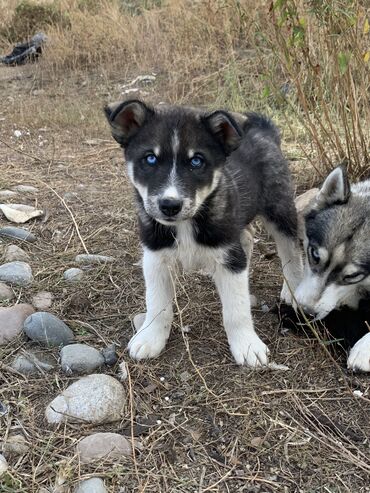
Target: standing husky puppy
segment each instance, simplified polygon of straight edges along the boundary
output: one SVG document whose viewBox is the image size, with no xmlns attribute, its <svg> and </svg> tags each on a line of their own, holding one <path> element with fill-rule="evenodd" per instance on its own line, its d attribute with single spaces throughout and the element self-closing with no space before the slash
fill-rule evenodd
<svg viewBox="0 0 370 493">
<path fill-rule="evenodd" d="M 151 107 L 135 99 L 105 110 L 114 136 L 124 149 L 129 177 L 136 190 L 141 241 L 144 248 L 143 268 L 146 286 L 146 317 L 142 326 L 129 343 L 130 356 L 136 359 L 157 357 L 164 348 L 169 335 L 173 317 L 172 303 L 174 295 L 172 268 L 179 263 L 186 269 L 205 269 L 214 279 L 222 302 L 224 324 L 231 350 L 236 362 L 254 367 L 268 364 L 268 349 L 254 331 L 249 294 L 248 264 L 251 251 L 251 242 L 246 227 L 259 214 L 275 238 L 289 288 L 284 288 L 283 296 L 289 300 L 290 289 L 294 290 L 300 280 L 301 268 L 300 254 L 296 238 L 297 220 L 287 163 L 281 153 L 278 131 L 268 119 L 254 114 L 240 120 L 245 122 L 242 129 L 231 114 L 220 110 L 209 114 L 189 108 L 176 107 Z"/>
<path fill-rule="evenodd" d="M 350 186 L 346 173 L 342 167 L 338 167 L 329 174 L 310 206 L 305 218 L 305 234 L 304 241 L 306 253 L 306 261 L 304 277 L 295 294 L 296 301 L 307 312 L 313 315 L 318 319 L 322 319 L 335 309 L 345 305 L 357 309 L 361 299 L 369 297 L 370 291 L 370 181 L 364 181 Z M 370 371 L 370 333 L 368 332 L 352 347 L 348 360 L 348 367 L 363 371 Z M 354 333 L 358 328 L 353 328 Z"/>
</svg>

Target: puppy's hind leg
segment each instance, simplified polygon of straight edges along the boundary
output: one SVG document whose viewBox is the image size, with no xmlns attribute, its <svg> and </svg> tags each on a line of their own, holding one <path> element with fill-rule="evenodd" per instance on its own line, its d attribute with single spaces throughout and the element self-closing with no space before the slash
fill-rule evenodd
<svg viewBox="0 0 370 493">
<path fill-rule="evenodd" d="M 301 280 L 303 275 L 303 265 L 302 254 L 298 238 L 297 227 L 297 216 L 293 200 L 285 198 L 285 210 L 281 211 L 280 207 L 270 207 L 262 217 L 263 221 L 268 233 L 272 235 L 276 243 L 278 254 L 281 262 L 284 279 L 280 297 L 285 303 L 292 304 L 293 299 L 293 295 Z"/>
<path fill-rule="evenodd" d="M 169 269 L 168 261 L 161 252 L 154 252 L 146 248 L 144 248 L 143 267 L 146 289 L 146 305 L 147 311 L 143 325 L 131 339 L 128 345 L 129 353 L 132 358 L 138 360 L 157 357 L 164 348 L 169 337 L 173 316 L 173 311 L 172 302 L 174 294 L 174 288 Z"/>
</svg>

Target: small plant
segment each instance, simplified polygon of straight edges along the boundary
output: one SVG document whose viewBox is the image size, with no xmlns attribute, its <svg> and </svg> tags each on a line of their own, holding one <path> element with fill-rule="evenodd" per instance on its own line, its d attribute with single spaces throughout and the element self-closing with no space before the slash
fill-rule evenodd
<svg viewBox="0 0 370 493">
<path fill-rule="evenodd" d="M 317 151 L 318 157 L 315 168 L 326 173 L 338 162 L 347 161 L 350 174 L 357 179 L 369 174 L 370 125 L 369 92 L 370 87 L 369 68 L 370 53 L 369 48 L 370 34 L 367 13 L 358 0 L 332 0 L 324 2 L 313 0 L 304 3 L 297 0 L 276 0 L 271 7 L 270 14 L 271 28 L 264 38 L 274 55 L 274 64 L 267 70 L 270 82 L 265 86 L 265 95 L 275 94 L 284 97 L 287 106 L 294 111 L 305 128 Z M 285 85 L 291 89 L 289 95 L 280 90 Z"/>
</svg>

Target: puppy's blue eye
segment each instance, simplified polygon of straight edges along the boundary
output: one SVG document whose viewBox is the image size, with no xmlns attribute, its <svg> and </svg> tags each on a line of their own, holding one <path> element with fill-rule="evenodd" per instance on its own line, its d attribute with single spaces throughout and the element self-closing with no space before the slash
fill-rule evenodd
<svg viewBox="0 0 370 493">
<path fill-rule="evenodd" d="M 146 163 L 150 166 L 155 166 L 157 163 L 157 158 L 154 154 L 150 154 L 145 157 L 145 159 Z"/>
<path fill-rule="evenodd" d="M 314 264 L 319 264 L 321 259 L 320 256 L 318 249 L 312 246 L 309 246 L 308 251 L 308 252 Z"/>
<path fill-rule="evenodd" d="M 191 167 L 194 168 L 200 168 L 202 167 L 204 163 L 204 159 L 200 156 L 195 155 L 190 161 Z"/>
</svg>

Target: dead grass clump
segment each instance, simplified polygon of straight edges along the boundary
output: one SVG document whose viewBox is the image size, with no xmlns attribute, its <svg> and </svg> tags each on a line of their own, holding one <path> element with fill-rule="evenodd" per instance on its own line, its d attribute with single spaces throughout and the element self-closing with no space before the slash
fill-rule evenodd
<svg viewBox="0 0 370 493">
<path fill-rule="evenodd" d="M 51 26 L 57 26 L 62 29 L 69 28 L 69 22 L 67 12 L 62 12 L 57 3 L 44 3 L 34 2 L 27 0 L 22 0 L 15 8 L 12 16 L 6 24 L 0 29 L 0 35 L 12 42 L 19 42 L 31 37 L 38 31 L 44 30 Z"/>
</svg>

